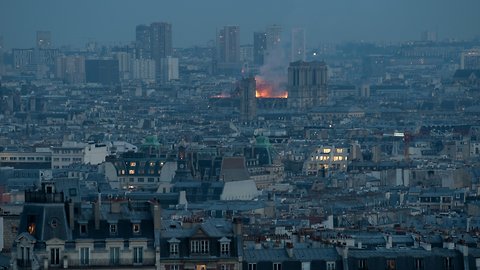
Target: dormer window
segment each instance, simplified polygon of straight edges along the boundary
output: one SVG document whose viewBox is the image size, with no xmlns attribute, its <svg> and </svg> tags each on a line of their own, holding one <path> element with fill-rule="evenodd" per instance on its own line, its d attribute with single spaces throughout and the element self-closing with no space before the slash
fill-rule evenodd
<svg viewBox="0 0 480 270">
<path fill-rule="evenodd" d="M 133 227 L 133 233 L 135 234 L 139 234 L 140 232 L 140 224 L 136 223 L 134 223 L 132 229 Z"/>
<path fill-rule="evenodd" d="M 27 218 L 27 230 L 29 234 L 33 235 L 35 233 L 36 225 L 36 219 L 35 215 L 28 215 Z"/>
<path fill-rule="evenodd" d="M 190 252 L 193 254 L 208 254 L 209 252 L 209 240 L 191 240 L 190 243 Z"/>
<path fill-rule="evenodd" d="M 179 252 L 179 244 L 177 243 L 170 243 L 170 255 L 173 256 L 178 256 Z"/>
<path fill-rule="evenodd" d="M 220 244 L 220 255 L 223 256 L 229 256 L 230 254 L 230 244 L 231 240 L 225 237 L 222 237 L 222 238 L 218 240 Z"/>
<path fill-rule="evenodd" d="M 80 235 L 84 236 L 88 234 L 88 230 L 87 223 L 80 223 L 79 226 L 79 231 Z"/>
<path fill-rule="evenodd" d="M 109 229 L 110 235 L 116 235 L 117 233 L 117 224 L 111 223 L 113 224 L 109 224 Z"/>
<path fill-rule="evenodd" d="M 170 255 L 171 257 L 175 257 L 179 255 L 179 246 L 180 240 L 179 240 L 175 238 L 170 238 L 172 239 L 168 240 L 169 245 L 169 249 Z"/>
</svg>

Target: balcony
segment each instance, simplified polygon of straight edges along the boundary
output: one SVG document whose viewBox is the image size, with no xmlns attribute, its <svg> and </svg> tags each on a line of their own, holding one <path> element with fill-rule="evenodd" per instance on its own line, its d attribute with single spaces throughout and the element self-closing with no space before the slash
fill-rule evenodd
<svg viewBox="0 0 480 270">
<path fill-rule="evenodd" d="M 27 269 L 31 269 L 32 265 L 32 261 L 31 260 L 27 260 L 17 259 L 17 265 L 19 270 Z"/>
<path fill-rule="evenodd" d="M 104 269 L 118 269 L 127 268 L 154 269 L 155 263 L 155 258 L 143 258 L 142 263 L 133 263 L 133 259 L 128 259 L 120 258 L 114 262 L 110 259 L 90 259 L 88 264 L 83 264 L 79 259 L 73 260 L 68 260 L 68 269 L 86 269 L 92 267 Z"/>
</svg>

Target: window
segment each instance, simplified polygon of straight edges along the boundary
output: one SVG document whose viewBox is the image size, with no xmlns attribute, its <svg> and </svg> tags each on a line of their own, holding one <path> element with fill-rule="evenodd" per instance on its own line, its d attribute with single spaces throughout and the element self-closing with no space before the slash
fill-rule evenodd
<svg viewBox="0 0 480 270">
<path fill-rule="evenodd" d="M 328 262 L 326 263 L 327 269 L 328 270 L 335 270 L 336 268 L 336 263 L 334 262 Z"/>
<path fill-rule="evenodd" d="M 149 183 L 150 182 L 154 182 L 154 178 L 151 178 L 151 177 L 147 179 Z"/>
<path fill-rule="evenodd" d="M 273 263 L 273 270 L 282 270 L 282 264 L 280 263 Z"/>
<path fill-rule="evenodd" d="M 230 269 L 229 265 L 223 264 L 220 266 L 220 270 L 230 270 Z"/>
<path fill-rule="evenodd" d="M 248 266 L 248 270 L 257 270 L 257 266 L 256 263 L 249 263 Z"/>
<path fill-rule="evenodd" d="M 19 266 L 25 267 L 29 267 L 31 266 L 30 253 L 30 248 L 28 247 L 20 247 L 20 252 L 19 257 L 20 259 L 18 263 L 19 263 Z"/>
<path fill-rule="evenodd" d="M 198 254 L 205 254 L 209 253 L 209 241 L 207 240 L 192 240 L 191 243 L 191 250 L 190 248 L 191 253 Z"/>
<path fill-rule="evenodd" d="M 144 182 L 144 178 L 138 178 L 138 182 Z"/>
<path fill-rule="evenodd" d="M 140 233 L 140 224 L 133 224 L 133 233 L 137 234 Z"/>
<path fill-rule="evenodd" d="M 358 260 L 358 270 L 367 270 L 368 268 L 366 259 L 362 259 Z"/>
<path fill-rule="evenodd" d="M 230 253 L 230 243 L 226 242 L 228 243 L 221 243 L 220 248 L 221 246 L 221 255 L 228 256 Z"/>
<path fill-rule="evenodd" d="M 387 259 L 386 264 L 386 269 L 389 270 L 395 270 L 396 268 L 396 263 L 394 259 Z"/>
<path fill-rule="evenodd" d="M 445 260 L 445 270 L 453 270 L 453 261 L 451 257 L 446 257 Z"/>
<path fill-rule="evenodd" d="M 423 270 L 423 264 L 424 266 L 423 259 L 420 258 L 416 258 L 415 261 L 415 270 Z"/>
<path fill-rule="evenodd" d="M 177 256 L 179 253 L 179 247 L 178 243 L 171 243 L 170 246 L 170 255 L 173 256 Z"/>
<path fill-rule="evenodd" d="M 118 247 L 111 247 L 110 250 L 110 263 L 113 265 L 117 265 L 119 264 L 120 248 Z"/>
<path fill-rule="evenodd" d="M 82 247 L 84 248 L 80 248 L 80 264 L 83 265 L 89 265 L 89 248 L 87 247 Z"/>
<path fill-rule="evenodd" d="M 80 235 L 86 235 L 87 233 L 87 224 L 82 224 L 78 225 L 80 226 Z"/>
<path fill-rule="evenodd" d="M 117 224 L 110 224 L 109 226 L 109 230 L 111 235 L 116 235 L 117 233 Z"/>
<path fill-rule="evenodd" d="M 167 265 L 166 269 L 175 270 L 180 270 L 180 269 L 179 265 L 175 264 L 171 265 Z"/>
<path fill-rule="evenodd" d="M 131 169 L 127 172 L 131 175 L 135 174 L 135 170 Z"/>
<path fill-rule="evenodd" d="M 143 261 L 143 247 L 134 247 L 133 252 L 134 252 L 133 257 L 133 263 L 137 264 L 141 264 Z"/>
</svg>

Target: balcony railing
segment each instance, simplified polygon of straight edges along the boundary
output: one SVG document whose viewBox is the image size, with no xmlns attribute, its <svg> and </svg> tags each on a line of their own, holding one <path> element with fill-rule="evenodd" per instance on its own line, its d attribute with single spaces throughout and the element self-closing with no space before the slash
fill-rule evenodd
<svg viewBox="0 0 480 270">
<path fill-rule="evenodd" d="M 142 263 L 134 263 L 132 259 L 128 259 L 120 258 L 116 260 L 111 259 L 92 259 L 88 260 L 88 264 L 86 264 L 82 261 L 78 259 L 72 260 L 68 260 L 68 268 L 79 268 L 100 267 L 113 267 L 118 268 L 135 266 L 136 267 L 147 266 L 151 266 L 155 265 L 155 258 L 143 258 Z"/>
<path fill-rule="evenodd" d="M 32 264 L 32 261 L 30 260 L 25 260 L 17 259 L 17 266 L 22 269 L 25 268 L 30 268 Z"/>
</svg>

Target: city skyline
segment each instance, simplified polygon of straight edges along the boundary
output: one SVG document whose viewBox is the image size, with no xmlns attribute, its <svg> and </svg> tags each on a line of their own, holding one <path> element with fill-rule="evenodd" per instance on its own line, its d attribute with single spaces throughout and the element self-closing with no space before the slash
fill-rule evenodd
<svg viewBox="0 0 480 270">
<path fill-rule="evenodd" d="M 226 25 L 239 25 L 241 29 L 241 44 L 253 43 L 253 31 L 262 31 L 267 25 L 276 24 L 287 30 L 297 27 L 305 28 L 308 35 L 307 45 L 313 46 L 322 42 L 337 42 L 355 40 L 361 40 L 377 42 L 394 42 L 410 40 L 419 40 L 423 30 L 438 31 L 439 40 L 447 38 L 468 39 L 480 36 L 480 31 L 474 27 L 480 24 L 480 20 L 475 11 L 480 9 L 480 2 L 472 0 L 463 0 L 459 3 L 446 1 L 425 1 L 418 3 L 410 0 L 394 3 L 377 0 L 370 0 L 361 2 L 349 0 L 335 2 L 306 0 L 294 5 L 286 1 L 276 1 L 274 6 L 270 1 L 258 3 L 249 0 L 237 6 L 227 1 L 212 1 L 198 2 L 184 3 L 166 3 L 154 1 L 145 1 L 140 4 L 130 1 L 103 1 L 99 3 L 92 1 L 86 1 L 80 6 L 73 5 L 69 2 L 50 0 L 39 3 L 28 0 L 2 3 L 0 11 L 0 36 L 4 37 L 5 46 L 9 48 L 25 48 L 35 46 L 35 31 L 51 31 L 53 46 L 71 45 L 79 48 L 89 41 L 95 41 L 101 44 L 108 45 L 129 43 L 135 40 L 135 26 L 159 21 L 170 22 L 172 26 L 174 47 L 202 46 L 215 39 L 215 31 Z M 110 12 L 114 6 L 116 12 Z M 191 31 L 194 25 L 195 31 Z"/>
</svg>

